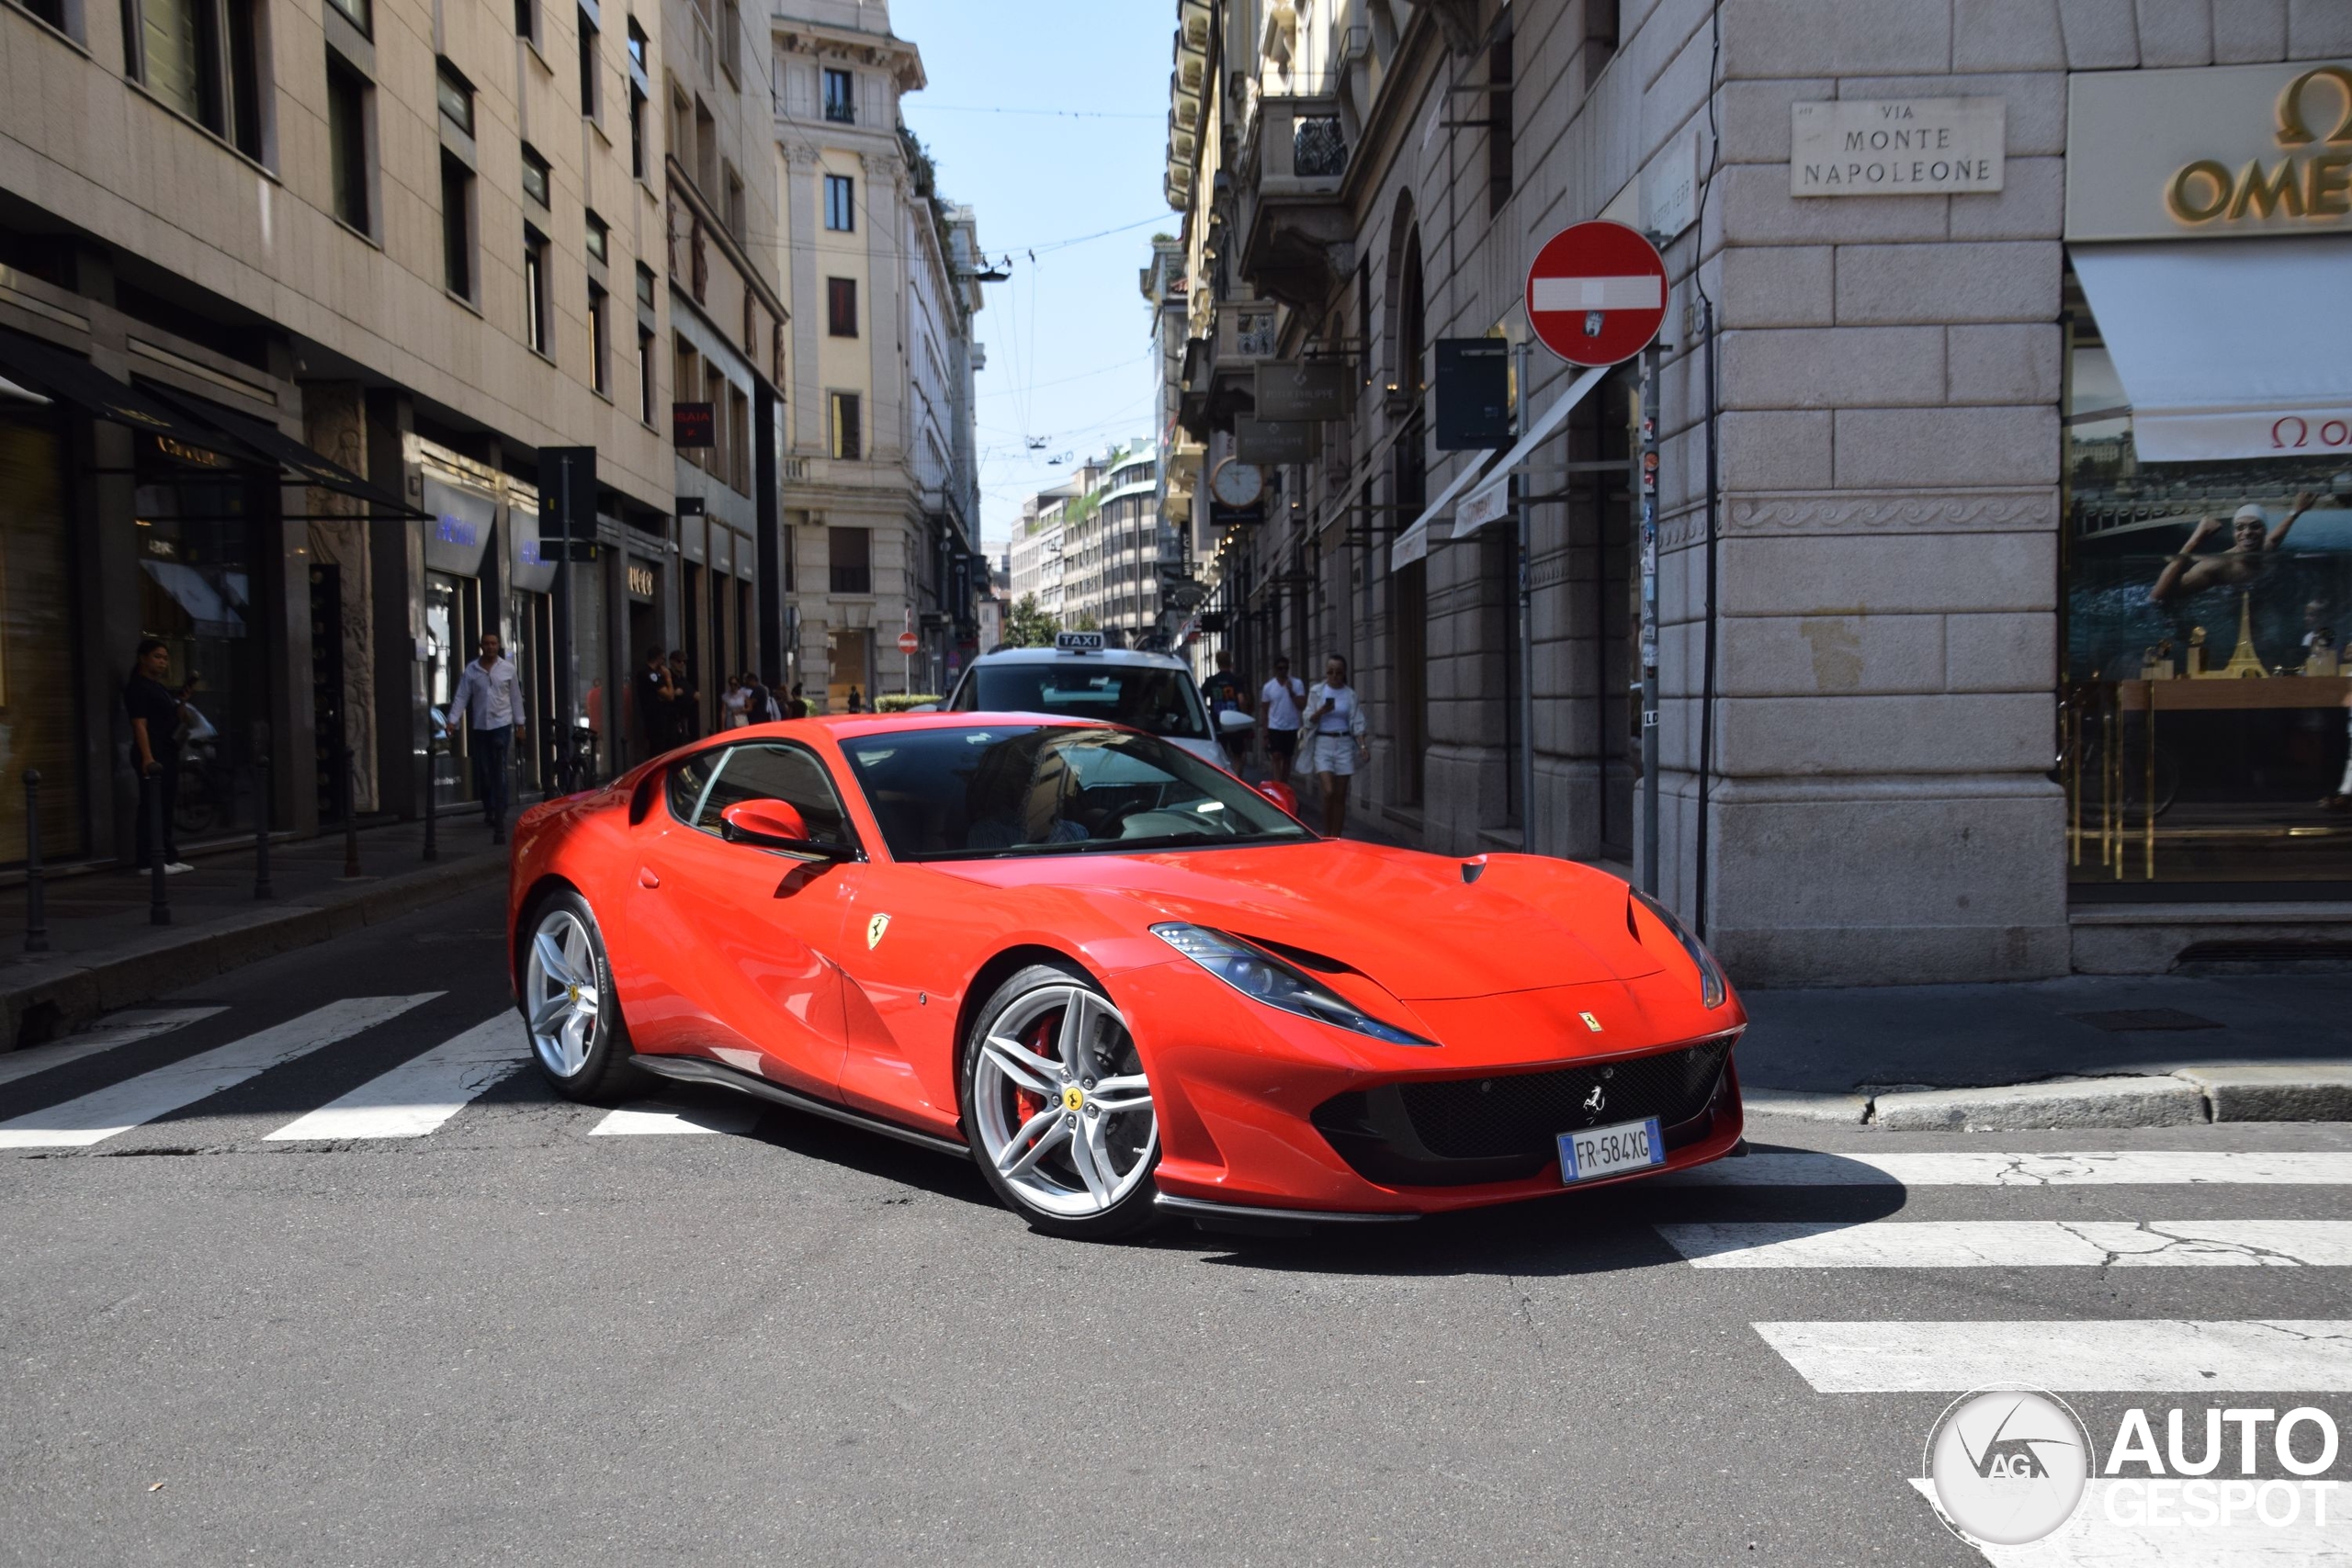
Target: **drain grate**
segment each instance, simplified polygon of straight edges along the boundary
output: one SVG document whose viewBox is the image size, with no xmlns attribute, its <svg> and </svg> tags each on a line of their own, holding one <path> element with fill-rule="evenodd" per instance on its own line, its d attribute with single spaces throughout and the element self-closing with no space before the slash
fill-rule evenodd
<svg viewBox="0 0 2352 1568">
<path fill-rule="evenodd" d="M 2242 939 L 2199 942 L 2186 948 L 2176 957 L 2176 967 L 2201 964 L 2321 964 L 2339 966 L 2352 960 L 2352 942 L 2335 940 Z"/>
<path fill-rule="evenodd" d="M 2178 1010 L 2162 1008 L 2069 1013 L 2064 1016 L 2103 1031 L 2112 1032 L 2191 1031 L 2223 1028 L 2219 1021 Z"/>
</svg>

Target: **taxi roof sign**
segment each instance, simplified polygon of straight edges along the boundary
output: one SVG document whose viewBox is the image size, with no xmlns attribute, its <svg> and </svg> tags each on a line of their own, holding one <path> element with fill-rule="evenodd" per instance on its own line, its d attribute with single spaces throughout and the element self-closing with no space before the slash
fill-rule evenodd
<svg viewBox="0 0 2352 1568">
<path fill-rule="evenodd" d="M 1054 646 L 1057 651 L 1069 652 L 1103 651 L 1105 645 L 1105 636 L 1101 630 L 1089 631 L 1060 631 L 1056 634 Z"/>
</svg>

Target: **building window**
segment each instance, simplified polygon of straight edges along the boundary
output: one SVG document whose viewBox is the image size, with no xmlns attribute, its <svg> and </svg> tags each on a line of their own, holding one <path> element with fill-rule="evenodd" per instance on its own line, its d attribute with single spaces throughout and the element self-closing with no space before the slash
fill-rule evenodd
<svg viewBox="0 0 2352 1568">
<path fill-rule="evenodd" d="M 728 415 L 730 387 L 722 370 L 715 364 L 706 359 L 704 363 L 703 400 L 711 406 L 714 446 L 709 453 L 708 470 L 724 482 L 730 482 L 733 470 L 733 446 Z"/>
<path fill-rule="evenodd" d="M 260 56 L 251 0 L 126 0 L 126 71 L 157 98 L 257 161 L 262 157 Z"/>
<path fill-rule="evenodd" d="M 57 31 L 82 41 L 76 25 L 78 18 L 69 18 L 62 0 L 21 0 L 27 10 Z"/>
<path fill-rule="evenodd" d="M 514 12 L 514 27 L 517 36 L 536 43 L 538 39 L 537 0 L 515 0 Z"/>
<path fill-rule="evenodd" d="M 524 238 L 524 274 L 526 342 L 533 351 L 552 358 L 550 313 L 548 288 L 548 240 L 536 230 L 526 224 Z"/>
<path fill-rule="evenodd" d="M 526 195 L 543 209 L 550 207 L 550 170 L 548 162 L 527 144 L 524 144 L 521 154 L 523 188 Z"/>
<path fill-rule="evenodd" d="M 857 393 L 837 392 L 831 395 L 831 454 L 835 458 L 858 459 L 863 456 L 861 397 Z"/>
<path fill-rule="evenodd" d="M 740 240 L 746 238 L 746 186 L 730 163 L 724 167 L 724 191 L 723 218 L 729 231 Z"/>
<path fill-rule="evenodd" d="M 1512 41 L 1507 36 L 1489 47 L 1488 77 L 1495 89 L 1488 94 L 1487 156 L 1489 216 L 1498 217 L 1513 192 L 1513 97 L 1510 86 L 1512 77 Z"/>
<path fill-rule="evenodd" d="M 855 231 L 854 180 L 851 176 L 829 174 L 824 176 L 824 226 L 829 231 L 849 232 Z"/>
<path fill-rule="evenodd" d="M 636 268 L 636 294 L 638 305 L 642 311 L 652 312 L 656 307 L 655 288 L 655 275 L 650 267 L 639 262 Z"/>
<path fill-rule="evenodd" d="M 609 303 L 607 290 L 592 281 L 588 292 L 588 315 L 591 338 L 591 381 L 594 391 L 610 396 L 610 376 Z"/>
<path fill-rule="evenodd" d="M 365 80 L 330 50 L 326 63 L 327 109 L 334 213 L 343 223 L 364 235 L 372 232 L 367 101 L 370 86 Z"/>
<path fill-rule="evenodd" d="M 657 339 L 652 329 L 640 324 L 637 333 L 639 393 L 641 422 L 650 427 L 655 424 L 657 387 L 654 357 Z"/>
<path fill-rule="evenodd" d="M 682 168 L 690 172 L 695 166 L 695 121 L 692 105 L 683 90 L 673 82 L 671 89 L 670 137 L 669 153 Z"/>
<path fill-rule="evenodd" d="M 647 97 L 641 89 L 633 79 L 629 86 L 628 124 L 632 176 L 641 180 L 647 177 L 648 151 L 646 138 Z"/>
<path fill-rule="evenodd" d="M 832 277 L 827 279 L 828 327 L 829 334 L 835 337 L 854 338 L 858 336 L 856 280 L 850 278 Z"/>
<path fill-rule="evenodd" d="M 707 197 L 715 196 L 719 189 L 718 174 L 718 149 L 714 115 L 698 96 L 694 102 L 695 157 L 693 165 L 696 186 Z"/>
<path fill-rule="evenodd" d="M 473 217 L 471 210 L 474 175 L 456 155 L 445 151 L 441 160 L 442 230 L 446 288 L 449 293 L 469 301 L 475 300 Z"/>
<path fill-rule="evenodd" d="M 583 116 L 593 118 L 599 117 L 601 106 L 600 81 L 600 29 L 589 8 L 583 5 L 578 10 L 578 44 L 581 109 Z"/>
<path fill-rule="evenodd" d="M 742 27 L 739 0 L 721 0 L 718 26 L 720 63 L 732 82 L 740 84 L 741 73 L 741 41 Z"/>
<path fill-rule="evenodd" d="M 329 0 L 331 4 L 364 35 L 372 37 L 372 10 L 371 0 Z"/>
<path fill-rule="evenodd" d="M 873 592 L 871 565 L 871 530 L 864 527 L 828 527 L 830 592 L 838 594 L 868 594 Z"/>
<path fill-rule="evenodd" d="M 454 129 L 470 139 L 474 133 L 473 94 L 469 83 L 445 59 L 437 63 L 436 94 L 440 116 Z"/>
<path fill-rule="evenodd" d="M 855 124 L 854 75 L 849 70 L 827 68 L 823 70 L 823 118 L 828 121 L 844 124 Z"/>
<path fill-rule="evenodd" d="M 592 260 L 600 265 L 607 265 L 609 258 L 609 228 L 594 210 L 584 214 L 586 252 Z"/>
<path fill-rule="evenodd" d="M 748 495 L 752 490 L 752 474 L 751 405 L 748 394 L 729 385 L 726 401 L 729 459 L 729 471 L 730 485 L 740 492 Z"/>
</svg>

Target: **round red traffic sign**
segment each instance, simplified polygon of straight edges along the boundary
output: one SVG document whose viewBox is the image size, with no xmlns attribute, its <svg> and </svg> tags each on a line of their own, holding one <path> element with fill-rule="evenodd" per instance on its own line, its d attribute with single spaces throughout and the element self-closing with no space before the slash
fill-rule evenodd
<svg viewBox="0 0 2352 1568">
<path fill-rule="evenodd" d="M 1653 342 L 1664 320 L 1667 301 L 1667 270 L 1660 253 L 1639 232 L 1621 223 L 1599 220 L 1577 223 L 1557 232 L 1541 247 L 1529 269 L 1523 299 L 1534 337 L 1569 363 L 1586 367 L 1610 366 L 1633 357 Z"/>
<path fill-rule="evenodd" d="M 920 639 L 914 632 L 909 630 L 901 632 L 897 640 L 898 649 L 903 653 L 910 654 L 918 650 L 920 644 Z"/>
</svg>

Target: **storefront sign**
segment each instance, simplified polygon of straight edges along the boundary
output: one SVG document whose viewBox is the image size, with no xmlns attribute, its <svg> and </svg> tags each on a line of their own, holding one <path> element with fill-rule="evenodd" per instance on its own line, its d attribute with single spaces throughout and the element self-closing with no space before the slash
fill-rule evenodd
<svg viewBox="0 0 2352 1568">
<path fill-rule="evenodd" d="M 496 497 L 427 476 L 422 480 L 423 509 L 435 514 L 435 521 L 424 525 L 424 558 L 427 569 L 465 577 L 479 576 L 481 560 L 498 515 Z"/>
<path fill-rule="evenodd" d="M 1869 196 L 1996 192 L 2003 189 L 2006 103 L 1998 98 L 1940 98 L 1904 100 L 1841 100 L 1792 104 L 1791 192 L 1793 197 Z"/>
<path fill-rule="evenodd" d="M 1234 446 L 1238 462 L 1261 466 L 1312 463 L 1319 455 L 1319 425 L 1312 423 L 1282 422 L 1238 417 L 1235 422 Z"/>
<path fill-rule="evenodd" d="M 641 602 L 650 602 L 656 596 L 657 576 L 655 567 L 634 559 L 626 562 L 626 590 L 630 598 Z"/>
<path fill-rule="evenodd" d="M 556 567 L 553 552 L 542 556 L 539 531 L 539 509 L 536 491 L 528 486 L 510 485 L 503 527 L 507 545 L 509 587 L 527 592 L 547 592 L 552 589 Z"/>
<path fill-rule="evenodd" d="M 2064 236 L 2070 241 L 2231 237 L 2352 231 L 2352 60 L 2177 70 L 2091 73 L 2070 77 Z"/>
<path fill-rule="evenodd" d="M 673 404 L 673 446 L 679 448 L 712 448 L 715 445 L 715 405 L 707 401 L 679 401 Z"/>
<path fill-rule="evenodd" d="M 1256 367 L 1254 389 L 1257 418 L 1263 421 L 1295 422 L 1346 419 L 1357 387 L 1351 367 L 1346 360 L 1292 360 L 1264 363 Z"/>
</svg>

